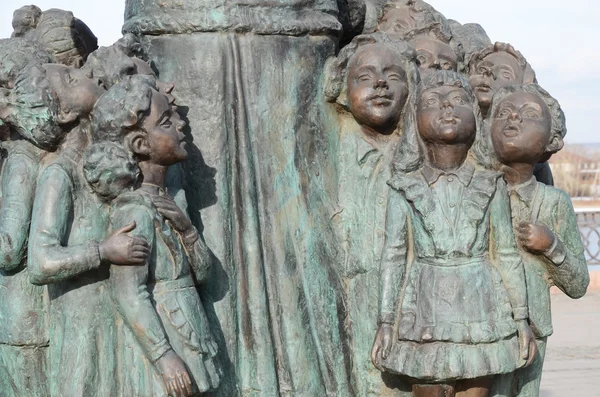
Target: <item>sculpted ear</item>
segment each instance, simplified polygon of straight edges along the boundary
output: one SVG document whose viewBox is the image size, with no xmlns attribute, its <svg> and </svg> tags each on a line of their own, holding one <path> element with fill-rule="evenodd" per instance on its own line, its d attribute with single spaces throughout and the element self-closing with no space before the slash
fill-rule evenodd
<svg viewBox="0 0 600 397">
<path fill-rule="evenodd" d="M 523 84 L 528 84 L 537 83 L 535 72 L 529 63 L 527 63 L 524 71 Z"/>
<path fill-rule="evenodd" d="M 78 116 L 79 115 L 75 112 L 71 110 L 65 111 L 61 109 L 57 117 L 57 121 L 59 125 L 64 125 L 72 123 L 77 120 Z"/>
<path fill-rule="evenodd" d="M 150 148 L 146 136 L 143 132 L 133 132 L 128 135 L 126 139 L 126 144 L 132 152 L 139 156 L 148 157 L 150 154 Z"/>
</svg>

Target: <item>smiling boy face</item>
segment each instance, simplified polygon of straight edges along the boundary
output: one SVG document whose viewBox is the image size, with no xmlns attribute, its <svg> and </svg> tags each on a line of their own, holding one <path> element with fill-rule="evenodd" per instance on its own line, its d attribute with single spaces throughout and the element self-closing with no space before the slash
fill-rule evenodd
<svg viewBox="0 0 600 397">
<path fill-rule="evenodd" d="M 493 146 L 500 161 L 505 164 L 523 163 L 534 164 L 538 162 L 546 152 L 551 139 L 552 121 L 549 108 L 539 96 L 521 91 L 517 91 L 505 97 L 495 109 L 492 118 L 491 130 Z"/>
</svg>

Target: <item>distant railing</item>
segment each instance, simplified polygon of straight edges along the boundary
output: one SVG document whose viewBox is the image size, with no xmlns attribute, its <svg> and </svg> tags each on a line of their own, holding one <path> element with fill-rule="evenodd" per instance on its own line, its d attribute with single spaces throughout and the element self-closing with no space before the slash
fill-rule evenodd
<svg viewBox="0 0 600 397">
<path fill-rule="evenodd" d="M 600 265 L 600 211 L 580 212 L 578 211 L 576 215 L 584 247 L 584 251 L 586 259 L 588 265 Z"/>
</svg>

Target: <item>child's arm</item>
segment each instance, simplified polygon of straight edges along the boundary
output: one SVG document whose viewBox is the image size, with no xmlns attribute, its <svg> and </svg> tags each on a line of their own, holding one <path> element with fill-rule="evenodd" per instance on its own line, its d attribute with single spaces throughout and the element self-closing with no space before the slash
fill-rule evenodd
<svg viewBox="0 0 600 397">
<path fill-rule="evenodd" d="M 28 266 L 32 283 L 37 284 L 46 284 L 68 279 L 85 272 L 97 268 L 101 265 L 101 261 L 98 242 L 92 241 L 86 244 L 72 245 L 67 246 L 67 234 L 72 222 L 73 200 L 73 189 L 70 179 L 63 168 L 57 165 L 51 165 L 43 172 L 38 184 L 33 207 L 28 256 Z"/>
<path fill-rule="evenodd" d="M 0 269 L 9 270 L 17 268 L 22 262 L 26 247 L 34 198 L 38 167 L 34 160 L 23 154 L 9 155 L 5 162 L 1 184 L 2 205 L 0 207 Z"/>
<path fill-rule="evenodd" d="M 210 274 L 211 264 L 211 258 L 209 249 L 205 242 L 199 235 L 196 229 L 192 226 L 190 230 L 182 235 L 182 241 L 190 262 L 192 269 L 194 272 L 196 282 L 200 283 L 206 280 Z"/>
<path fill-rule="evenodd" d="M 154 259 L 151 255 L 143 266 L 111 266 L 108 284 L 111 296 L 117 310 L 123 318 L 124 322 L 133 333 L 150 360 L 155 362 L 171 349 L 160 319 L 150 299 L 150 295 L 147 289 L 149 262 Z M 136 223 L 136 228 L 130 233 L 135 236 L 143 238 L 149 243 L 150 247 L 154 247 L 154 229 L 153 218 L 148 210 L 135 204 L 126 204 L 117 209 L 111 209 L 111 224 L 114 229 L 122 227 L 133 218 Z"/>
<path fill-rule="evenodd" d="M 555 240 L 552 246 L 544 255 L 554 266 L 548 266 L 554 284 L 570 297 L 576 299 L 582 297 L 585 293 L 590 280 L 587 266 L 584 254 L 584 250 L 575 213 L 570 200 L 566 194 L 561 191 L 558 206 L 558 212 L 557 221 L 555 225 Z"/>
<path fill-rule="evenodd" d="M 394 324 L 397 310 L 397 303 L 405 273 L 407 261 L 408 237 L 408 219 L 409 209 L 408 204 L 401 194 L 396 191 L 390 191 L 387 208 L 386 227 L 386 237 L 381 259 L 380 270 L 381 279 L 380 284 L 380 296 L 379 323 Z"/>
</svg>

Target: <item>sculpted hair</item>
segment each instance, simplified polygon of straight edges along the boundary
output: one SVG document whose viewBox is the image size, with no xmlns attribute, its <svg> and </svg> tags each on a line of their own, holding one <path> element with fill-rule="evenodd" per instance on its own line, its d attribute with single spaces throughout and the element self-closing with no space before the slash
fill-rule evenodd
<svg viewBox="0 0 600 397">
<path fill-rule="evenodd" d="M 52 63 L 54 59 L 43 47 L 36 42 L 21 38 L 0 39 L 0 87 L 5 88 L 13 88 L 18 75 L 31 63 L 36 64 Z"/>
<path fill-rule="evenodd" d="M 433 88 L 444 86 L 455 86 L 463 89 L 467 95 L 472 105 L 476 123 L 476 131 L 475 140 L 470 151 L 473 158 L 479 163 L 485 166 L 489 167 L 488 162 L 487 148 L 481 144 L 480 132 L 482 127 L 483 122 L 480 110 L 474 92 L 465 77 L 458 73 L 453 71 L 440 70 L 433 73 L 427 74 L 418 86 L 416 96 L 416 105 L 409 110 L 410 128 L 406 128 L 403 135 L 393 162 L 393 169 L 394 173 L 406 173 L 414 171 L 422 167 L 425 150 L 422 140 L 418 131 L 417 121 L 417 109 L 419 99 L 423 92 Z"/>
<path fill-rule="evenodd" d="M 98 48 L 97 39 L 86 24 L 73 16 L 72 12 L 58 9 L 50 9 L 42 13 L 41 17 L 36 29 L 36 39 L 43 44 L 46 49 L 54 55 L 58 63 L 78 68 L 82 66 L 86 60 L 89 54 Z"/>
<path fill-rule="evenodd" d="M 347 92 L 347 86 L 348 70 L 353 57 L 360 48 L 373 44 L 384 44 L 392 51 L 396 51 L 400 56 L 402 60 L 401 66 L 405 72 L 408 85 L 409 93 L 414 92 L 419 80 L 419 75 L 416 63 L 416 52 L 410 45 L 403 41 L 394 40 L 387 34 L 380 32 L 358 36 L 353 39 L 351 43 L 345 46 L 340 52 L 336 58 L 331 58 L 326 66 L 325 96 L 329 102 L 336 102 L 348 109 Z"/>
<path fill-rule="evenodd" d="M 46 76 L 46 72 L 42 65 L 36 64 L 31 64 L 17 76 L 11 98 L 14 110 L 8 120 L 4 120 L 9 124 L 22 136 L 41 148 L 48 151 L 55 151 L 65 133 L 57 121 L 60 110 L 58 98 Z"/>
<path fill-rule="evenodd" d="M 468 55 L 465 63 L 467 66 L 467 74 L 472 75 L 476 73 L 477 66 L 484 58 L 493 53 L 498 52 L 505 52 L 514 57 L 522 68 L 523 72 L 523 80 L 522 84 L 526 84 L 537 83 L 535 73 L 531 66 L 527 61 L 525 57 L 510 44 L 499 42 L 497 42 L 478 51 L 476 51 Z"/>
<path fill-rule="evenodd" d="M 152 92 L 157 90 L 155 80 L 152 76 L 144 75 L 127 76 L 101 96 L 95 105 L 92 114 L 92 135 L 95 142 L 107 141 L 123 143 L 126 136 L 131 132 L 139 129 L 144 116 L 150 111 Z"/>
<path fill-rule="evenodd" d="M 108 90 L 115 84 L 122 80 L 126 76 L 136 74 L 136 65 L 134 61 L 131 57 L 135 52 L 139 51 L 139 43 L 133 34 L 128 33 L 111 46 L 98 48 L 97 50 L 90 54 L 85 64 L 82 69 L 90 71 L 94 77 L 99 79 L 104 87 Z"/>
<path fill-rule="evenodd" d="M 83 158 L 83 170 L 85 178 L 96 194 L 104 201 L 109 202 L 123 192 L 133 190 L 139 177 L 139 169 L 136 162 L 131 155 L 129 151 L 124 148 L 122 144 L 111 142 L 102 142 L 91 145 L 85 152 Z"/>
</svg>

